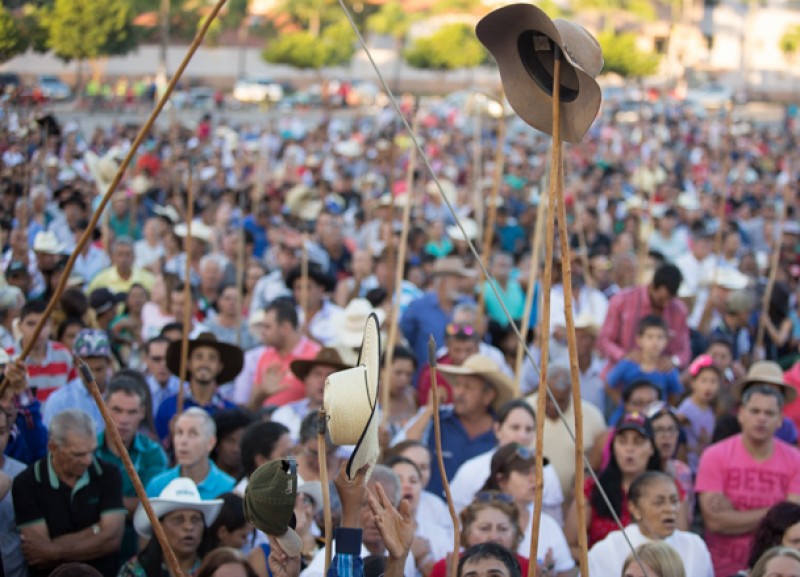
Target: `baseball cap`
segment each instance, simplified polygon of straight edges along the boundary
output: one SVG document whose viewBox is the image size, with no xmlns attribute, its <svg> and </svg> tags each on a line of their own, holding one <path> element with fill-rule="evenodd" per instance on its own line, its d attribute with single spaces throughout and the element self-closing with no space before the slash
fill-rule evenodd
<svg viewBox="0 0 800 577">
<path fill-rule="evenodd" d="M 296 463 L 293 458 L 269 461 L 255 471 L 250 478 L 244 496 L 244 510 L 247 520 L 258 529 L 277 541 L 285 552 L 292 557 L 299 555 L 302 550 L 302 541 L 294 529 L 296 522 L 294 510 L 297 493 L 297 480 Z"/>
<path fill-rule="evenodd" d="M 104 287 L 93 290 L 89 297 L 89 303 L 91 308 L 95 310 L 96 313 L 100 315 L 105 313 L 112 309 L 115 305 L 125 300 L 125 295 L 121 293 L 117 294 L 112 292 L 107 288 Z"/>
<path fill-rule="evenodd" d="M 11 260 L 6 269 L 6 276 L 11 276 L 23 273 L 27 275 L 28 271 L 26 266 L 24 262 L 20 260 Z"/>
<path fill-rule="evenodd" d="M 111 351 L 110 343 L 106 331 L 98 329 L 82 329 L 78 334 L 73 345 L 73 353 L 78 356 L 83 357 L 111 357 Z"/>
<path fill-rule="evenodd" d="M 650 436 L 645 428 L 646 417 L 642 413 L 636 412 L 627 413 L 616 427 L 614 435 L 616 436 L 626 430 L 632 430 L 637 432 L 643 436 L 643 437 L 650 438 Z"/>
</svg>

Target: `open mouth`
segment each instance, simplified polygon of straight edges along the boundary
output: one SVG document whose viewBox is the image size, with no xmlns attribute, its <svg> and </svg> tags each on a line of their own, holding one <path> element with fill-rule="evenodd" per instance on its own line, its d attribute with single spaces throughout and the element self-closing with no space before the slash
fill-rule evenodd
<svg viewBox="0 0 800 577">
<path fill-rule="evenodd" d="M 676 524 L 676 520 L 675 517 L 664 517 L 666 518 L 662 518 L 661 523 L 666 527 L 670 528 L 674 528 Z"/>
</svg>

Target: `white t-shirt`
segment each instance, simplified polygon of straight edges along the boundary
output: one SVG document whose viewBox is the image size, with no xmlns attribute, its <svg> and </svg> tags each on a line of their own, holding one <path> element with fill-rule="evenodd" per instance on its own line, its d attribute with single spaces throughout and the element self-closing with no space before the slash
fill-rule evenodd
<svg viewBox="0 0 800 577">
<path fill-rule="evenodd" d="M 669 545 L 675 550 L 683 561 L 687 576 L 694 577 L 714 577 L 713 569 L 710 554 L 703 540 L 697 534 L 677 530 L 663 541 Z M 589 552 L 588 557 L 591 576 L 620 575 L 626 558 L 630 555 L 631 551 L 622 531 L 613 531 L 607 535 L 605 539 L 595 544 Z M 637 524 L 631 524 L 625 528 L 625 532 L 634 548 L 651 541 L 642 534 Z"/>
<path fill-rule="evenodd" d="M 448 534 L 452 535 L 453 525 L 448 506 L 443 499 L 428 491 L 423 490 L 421 494 L 416 517 L 417 522 L 421 524 L 431 524 L 439 526 Z"/>
<path fill-rule="evenodd" d="M 496 450 L 491 450 L 466 461 L 458 469 L 451 483 L 451 492 L 456 509 L 459 512 L 471 503 L 489 477 L 491 468 L 491 460 Z M 543 468 L 543 511 L 553 517 L 559 524 L 563 525 L 563 507 L 564 498 L 559 479 L 556 471 L 553 465 L 549 464 Z"/>
<path fill-rule="evenodd" d="M 325 547 L 318 550 L 311 562 L 300 574 L 300 577 L 324 577 L 325 555 Z M 413 555 L 409 554 L 406 558 L 404 569 L 404 577 L 417 577 L 417 571 Z M 361 548 L 361 554 L 362 559 L 371 556 L 371 554 L 362 543 Z M 334 557 L 336 553 L 336 540 L 332 542 L 333 553 Z"/>
<path fill-rule="evenodd" d="M 537 559 L 529 559 L 532 564 L 538 560 L 543 562 L 548 550 L 552 550 L 556 573 L 570 571 L 576 566 L 565 536 L 559 524 L 549 515 L 542 512 L 537 549 Z M 530 546 L 533 522 L 533 505 L 528 507 L 529 522 L 525 530 L 524 536 L 517 549 L 518 554 L 527 558 L 530 556 Z M 610 574 L 597 572 L 591 574 L 605 577 Z"/>
</svg>

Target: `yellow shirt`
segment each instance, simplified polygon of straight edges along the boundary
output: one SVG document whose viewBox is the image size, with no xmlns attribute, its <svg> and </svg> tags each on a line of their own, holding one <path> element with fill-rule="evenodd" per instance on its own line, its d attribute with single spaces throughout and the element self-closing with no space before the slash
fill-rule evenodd
<svg viewBox="0 0 800 577">
<path fill-rule="evenodd" d="M 107 288 L 114 293 L 127 293 L 133 284 L 140 284 L 149 292 L 151 291 L 155 281 L 154 275 L 148 271 L 144 269 L 133 267 L 131 276 L 126 280 L 121 278 L 115 265 L 97 274 L 89 285 L 88 290 L 89 295 L 93 291 L 99 288 Z"/>
</svg>

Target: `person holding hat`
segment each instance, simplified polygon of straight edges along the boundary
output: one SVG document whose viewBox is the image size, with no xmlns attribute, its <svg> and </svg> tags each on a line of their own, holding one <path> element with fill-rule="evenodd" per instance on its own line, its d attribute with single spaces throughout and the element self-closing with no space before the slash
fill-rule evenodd
<svg viewBox="0 0 800 577">
<path fill-rule="evenodd" d="M 474 292 L 474 286 L 477 276 L 474 270 L 466 268 L 462 260 L 457 258 L 446 257 L 435 261 L 433 271 L 433 289 L 409 304 L 399 323 L 399 327 L 416 356 L 418 367 L 427 366 L 428 360 L 428 339 L 431 334 L 437 343 L 443 343 L 445 339 L 445 328 L 452 319 L 454 307 L 462 301 L 471 300 Z"/>
<path fill-rule="evenodd" d="M 189 478 L 181 477 L 173 480 L 164 487 L 157 496 L 150 499 L 151 505 L 163 528 L 170 546 L 174 552 L 182 569 L 186 575 L 194 575 L 201 565 L 201 547 L 204 529 L 211 526 L 218 515 L 223 503 L 222 499 L 203 499 L 196 484 Z M 129 561 L 120 569 L 119 577 L 170 577 L 171 573 L 167 568 L 159 541 L 153 535 L 153 528 L 141 505 L 139 505 L 134 516 L 134 526 L 137 533 L 148 541 L 143 550 L 133 559 Z"/>
<path fill-rule="evenodd" d="M 731 575 L 746 567 L 754 532 L 770 507 L 778 502 L 786 500 L 800 503 L 800 455 L 796 448 L 778 439 L 775 435 L 782 423 L 782 411 L 785 403 L 793 401 L 797 396 L 796 390 L 785 382 L 780 367 L 771 361 L 760 361 L 753 364 L 745 377 L 734 386 L 734 394 L 740 401 L 738 416 L 741 433 L 709 446 L 700 457 L 695 486 L 706 527 L 705 535 L 717 575 Z"/>
<path fill-rule="evenodd" d="M 112 354 L 110 341 L 106 332 L 98 329 L 82 329 L 78 334 L 73 346 L 73 354 L 83 359 L 90 369 L 101 394 L 104 394 L 112 372 Z M 44 406 L 43 419 L 44 424 L 49 427 L 51 422 L 55 415 L 68 408 L 75 408 L 83 410 L 93 418 L 97 432 L 103 432 L 105 428 L 105 422 L 89 389 L 89 385 L 83 381 L 82 377 L 78 376 L 54 392 L 48 399 Z"/>
<path fill-rule="evenodd" d="M 117 293 L 127 293 L 133 284 L 141 284 L 148 292 L 152 290 L 155 280 L 153 274 L 146 270 L 134 266 L 134 241 L 128 237 L 116 237 L 113 242 L 111 250 L 111 258 L 112 266 L 98 274 L 88 285 L 88 292 L 103 287 Z"/>
<path fill-rule="evenodd" d="M 295 300 L 298 304 L 297 310 L 301 332 L 325 346 L 331 346 L 336 339 L 338 330 L 343 320 L 344 311 L 325 296 L 335 289 L 335 278 L 327 274 L 318 263 L 311 262 L 308 266 L 307 286 L 303 286 L 303 281 L 301 267 L 297 267 L 290 271 L 286 279 L 286 284 L 292 291 Z M 303 303 L 307 304 L 307 310 L 302 309 Z"/>
<path fill-rule="evenodd" d="M 234 380 L 242 369 L 244 360 L 243 352 L 239 347 L 218 341 L 212 333 L 203 332 L 189 341 L 188 356 L 186 366 L 186 372 L 189 386 L 184 399 L 184 409 L 199 407 L 212 414 L 225 409 L 235 408 L 235 404 L 223 398 L 219 392 L 219 387 Z M 159 407 L 155 420 L 156 430 L 162 442 L 169 436 L 169 424 L 176 412 L 178 393 L 165 399 Z M 182 343 L 178 340 L 171 343 L 167 348 L 166 357 L 167 366 L 173 374 L 179 375 Z"/>
<path fill-rule="evenodd" d="M 494 432 L 495 413 L 513 396 L 513 384 L 510 378 L 501 370 L 496 362 L 485 356 L 476 354 L 469 357 L 459 366 L 444 365 L 438 369 L 451 379 L 454 404 L 440 408 L 442 449 L 447 477 L 451 479 L 462 464 L 469 459 L 493 449 L 497 442 Z M 432 394 L 427 405 L 393 440 L 392 445 L 407 439 L 421 440 L 427 444 L 433 454 L 435 450 L 435 440 L 432 432 L 433 400 Z M 441 476 L 437 468 L 433 468 L 427 489 L 433 493 L 441 496 L 443 489 Z"/>
<path fill-rule="evenodd" d="M 336 349 L 326 347 L 319 350 L 313 359 L 298 359 L 291 362 L 290 369 L 297 379 L 303 382 L 305 389 L 305 398 L 288 403 L 278 408 L 272 415 L 272 421 L 280 423 L 289 429 L 293 442 L 297 442 L 299 438 L 300 426 L 306 415 L 317 412 L 322 406 L 326 379 L 332 373 L 346 369 L 352 366 L 345 364 Z"/>
</svg>

